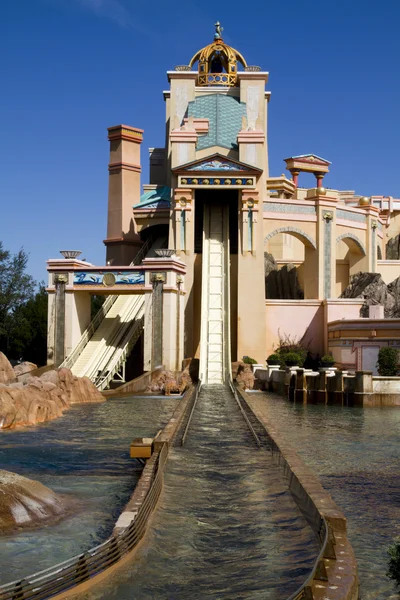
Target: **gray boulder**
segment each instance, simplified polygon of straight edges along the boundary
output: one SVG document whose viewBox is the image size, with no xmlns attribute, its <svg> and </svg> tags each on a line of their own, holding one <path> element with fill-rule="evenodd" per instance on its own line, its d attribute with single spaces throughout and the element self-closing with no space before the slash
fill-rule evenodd
<svg viewBox="0 0 400 600">
<path fill-rule="evenodd" d="M 399 260 L 400 258 L 400 234 L 399 234 L 389 240 L 386 245 L 386 259 L 389 260 Z"/>
<path fill-rule="evenodd" d="M 386 318 L 392 318 L 397 312 L 400 307 L 400 295 L 399 293 L 400 283 L 393 285 L 397 282 L 393 282 L 387 286 L 379 273 L 360 272 L 351 277 L 349 286 L 343 292 L 340 297 L 343 298 L 361 298 L 364 300 L 363 305 L 360 311 L 360 317 L 369 317 L 369 306 L 378 304 L 384 306 L 384 313 Z"/>
</svg>

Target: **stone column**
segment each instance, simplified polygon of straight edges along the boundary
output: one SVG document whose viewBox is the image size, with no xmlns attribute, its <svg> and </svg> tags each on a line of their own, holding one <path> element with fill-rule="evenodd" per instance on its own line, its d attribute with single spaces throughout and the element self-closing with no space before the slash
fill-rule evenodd
<svg viewBox="0 0 400 600">
<path fill-rule="evenodd" d="M 265 300 L 264 255 L 264 242 L 262 224 L 258 222 L 258 200 L 261 195 L 258 190 L 242 190 L 240 201 L 240 208 L 238 266 L 238 288 L 237 313 L 240 317 L 237 322 L 237 357 L 239 361 L 244 355 L 253 356 L 259 363 L 265 360 L 267 343 L 266 335 Z M 252 224 L 252 240 L 249 240 L 249 208 L 248 203 L 252 204 L 251 210 Z"/>
<path fill-rule="evenodd" d="M 293 182 L 296 188 L 298 187 L 298 180 L 300 171 L 290 170 L 292 177 Z"/>
<path fill-rule="evenodd" d="M 163 286 L 166 280 L 166 273 L 152 273 L 151 280 L 153 285 L 152 304 L 152 352 L 151 369 L 153 370 L 157 367 L 163 365 Z"/>
<path fill-rule="evenodd" d="M 65 358 L 65 287 L 68 282 L 68 274 L 63 273 L 61 274 L 54 274 L 55 293 L 54 320 L 54 363 L 57 368 L 64 360 Z"/>
<path fill-rule="evenodd" d="M 377 255 L 378 231 L 379 209 L 371 204 L 364 207 L 366 212 L 367 219 L 366 252 L 365 260 L 367 261 L 366 270 L 375 273 L 377 270 Z"/>
</svg>

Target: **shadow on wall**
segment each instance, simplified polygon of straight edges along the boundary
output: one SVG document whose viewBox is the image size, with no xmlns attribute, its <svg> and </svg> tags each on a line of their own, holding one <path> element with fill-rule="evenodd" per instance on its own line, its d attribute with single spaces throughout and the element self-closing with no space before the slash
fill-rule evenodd
<svg viewBox="0 0 400 600">
<path fill-rule="evenodd" d="M 278 270 L 278 266 L 272 254 L 265 252 L 264 257 L 265 283 L 265 295 L 266 299 L 304 299 L 304 293 L 300 286 L 298 276 L 297 269 L 293 264 L 289 263 Z"/>
</svg>

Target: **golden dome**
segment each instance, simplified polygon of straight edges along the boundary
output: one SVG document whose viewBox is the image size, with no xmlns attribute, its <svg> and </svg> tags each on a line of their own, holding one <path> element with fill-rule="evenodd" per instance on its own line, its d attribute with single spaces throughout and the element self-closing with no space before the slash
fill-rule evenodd
<svg viewBox="0 0 400 600">
<path fill-rule="evenodd" d="M 365 206 L 370 204 L 370 199 L 371 198 L 363 196 L 365 197 L 360 197 L 359 200 L 358 205 L 361 206 Z"/>
<path fill-rule="evenodd" d="M 203 86 L 214 85 L 235 86 L 237 81 L 237 63 L 240 62 L 245 69 L 247 64 L 244 58 L 238 51 L 224 43 L 221 36 L 223 29 L 218 21 L 215 25 L 216 29 L 213 42 L 196 53 L 190 61 L 189 66 L 192 67 L 195 62 L 198 61 L 198 85 Z"/>
</svg>

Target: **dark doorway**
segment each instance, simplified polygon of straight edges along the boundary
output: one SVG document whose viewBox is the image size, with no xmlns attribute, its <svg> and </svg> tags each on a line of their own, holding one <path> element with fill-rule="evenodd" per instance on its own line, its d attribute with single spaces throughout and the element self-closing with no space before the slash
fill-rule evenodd
<svg viewBox="0 0 400 600">
<path fill-rule="evenodd" d="M 230 254 L 238 254 L 238 190 L 221 190 L 217 189 L 203 190 L 195 190 L 195 232 L 194 251 L 197 255 L 202 253 L 203 232 L 203 225 L 204 203 L 227 203 L 229 206 L 229 227 L 230 249 Z"/>
</svg>

